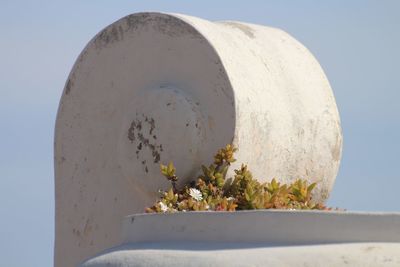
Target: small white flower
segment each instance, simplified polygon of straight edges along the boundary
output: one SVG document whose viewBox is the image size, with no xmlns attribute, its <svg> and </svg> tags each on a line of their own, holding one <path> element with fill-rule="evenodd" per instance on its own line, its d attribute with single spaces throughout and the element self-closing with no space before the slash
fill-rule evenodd
<svg viewBox="0 0 400 267">
<path fill-rule="evenodd" d="M 203 199 L 202 196 L 202 195 L 200 191 L 194 188 L 190 188 L 189 191 L 190 196 L 194 199 L 198 201 L 201 201 Z"/>
<path fill-rule="evenodd" d="M 205 207 L 206 210 L 209 210 L 210 206 L 207 204 Z"/>
<path fill-rule="evenodd" d="M 227 201 L 232 201 L 236 199 L 233 197 L 229 197 L 228 196 Z"/>
<path fill-rule="evenodd" d="M 168 209 L 167 205 L 160 201 L 159 204 L 162 212 L 167 212 L 168 210 Z"/>
</svg>

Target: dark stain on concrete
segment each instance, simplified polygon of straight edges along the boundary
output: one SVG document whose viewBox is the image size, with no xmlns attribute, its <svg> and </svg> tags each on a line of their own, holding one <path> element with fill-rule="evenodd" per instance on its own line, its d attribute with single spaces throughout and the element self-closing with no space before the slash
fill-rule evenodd
<svg viewBox="0 0 400 267">
<path fill-rule="evenodd" d="M 332 158 L 333 160 L 338 162 L 340 160 L 341 156 L 342 144 L 341 139 L 339 134 L 336 134 L 336 140 L 335 144 L 331 149 Z"/>
<path fill-rule="evenodd" d="M 110 26 L 106 28 L 99 33 L 94 41 L 94 44 L 97 50 L 107 46 L 119 41 L 122 41 L 124 38 L 124 34 L 125 32 L 122 26 L 117 23 Z"/>
<path fill-rule="evenodd" d="M 141 121 L 137 121 L 137 126 L 136 127 L 138 131 L 141 131 L 142 127 L 142 125 Z"/>
<path fill-rule="evenodd" d="M 130 126 L 128 130 L 128 136 L 127 134 L 128 139 L 131 143 L 135 142 L 139 142 L 136 148 L 136 158 L 138 159 L 141 152 L 144 148 L 149 149 L 153 158 L 153 163 L 159 163 L 161 159 L 161 152 L 163 151 L 162 144 L 156 144 L 157 136 L 153 133 L 156 129 L 156 123 L 154 118 L 145 116 L 144 114 L 136 114 L 136 119 L 132 121 Z M 148 166 L 146 165 L 146 161 L 142 161 L 142 164 L 146 173 L 148 172 Z"/>
<path fill-rule="evenodd" d="M 68 95 L 70 93 L 72 86 L 73 88 L 73 83 L 70 78 L 69 80 L 68 78 L 65 88 L 65 95 Z"/>
<path fill-rule="evenodd" d="M 154 150 L 153 149 L 152 155 L 154 159 L 154 163 L 158 163 L 160 160 L 160 153 L 158 151 Z"/>
<path fill-rule="evenodd" d="M 187 35 L 193 38 L 201 38 L 201 36 L 194 27 L 188 24 L 179 18 L 169 15 L 157 13 L 139 13 L 135 14 L 129 15 L 105 28 L 95 37 L 94 44 L 96 49 L 101 49 L 124 39 L 126 33 L 145 31 L 144 32 L 151 30 L 155 31 L 173 38 Z"/>
<path fill-rule="evenodd" d="M 237 22 L 221 22 L 224 24 L 240 30 L 241 31 L 250 38 L 254 39 L 254 30 L 250 27 L 247 25 Z"/>
<path fill-rule="evenodd" d="M 124 18 L 127 26 L 127 30 L 134 31 L 142 28 L 146 30 L 150 28 L 171 37 L 177 37 L 185 35 L 189 35 L 194 36 L 199 35 L 197 31 L 191 26 L 187 24 L 187 23 L 176 17 L 169 15 L 157 13 L 140 13 L 130 15 Z"/>
<path fill-rule="evenodd" d="M 362 250 L 364 250 L 364 252 L 369 252 L 373 250 L 379 249 L 379 247 L 373 246 L 370 246 L 366 247 Z"/>
<path fill-rule="evenodd" d="M 155 122 L 153 118 L 152 118 L 148 121 L 150 125 L 150 129 L 149 134 L 152 135 L 155 128 Z M 147 120 L 147 117 L 146 118 Z"/>
<path fill-rule="evenodd" d="M 132 121 L 131 125 L 128 130 L 128 138 L 131 142 L 131 143 L 136 140 L 135 134 L 136 122 L 134 121 Z"/>
<path fill-rule="evenodd" d="M 81 233 L 80 235 L 80 231 L 74 228 L 73 229 L 73 234 L 79 237 L 80 237 Z"/>
</svg>

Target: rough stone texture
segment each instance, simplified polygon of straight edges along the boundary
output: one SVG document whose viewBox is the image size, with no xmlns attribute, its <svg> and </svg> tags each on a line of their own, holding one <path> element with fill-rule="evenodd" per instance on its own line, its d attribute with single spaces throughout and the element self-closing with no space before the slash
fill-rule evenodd
<svg viewBox="0 0 400 267">
<path fill-rule="evenodd" d="M 120 243 L 120 219 L 129 214 L 141 212 L 157 198 L 156 190 L 166 188 L 167 183 L 159 173 L 159 163 L 173 160 L 178 169 L 178 175 L 188 180 L 194 177 L 201 164 L 210 160 L 216 149 L 232 142 L 241 149 L 237 152 L 238 163 L 247 163 L 257 179 L 269 181 L 272 177 L 287 182 L 299 177 L 319 182 L 315 197 L 322 200 L 326 199 L 333 185 L 341 155 L 342 139 L 338 112 L 330 86 L 320 66 L 307 49 L 289 35 L 279 29 L 237 22 L 212 22 L 178 14 L 140 13 L 125 17 L 104 29 L 90 41 L 78 58 L 67 80 L 58 111 L 55 135 L 56 238 L 55 243 L 55 263 L 57 267 L 72 266 L 102 250 Z"/>
<path fill-rule="evenodd" d="M 102 252 L 97 256 L 82 263 L 81 267 L 147 266 L 294 266 L 400 266 L 400 213 L 367 213 L 296 211 L 245 211 L 232 213 L 226 212 L 205 212 L 170 214 L 138 215 L 129 216 L 124 221 L 123 234 L 124 244 Z"/>
</svg>

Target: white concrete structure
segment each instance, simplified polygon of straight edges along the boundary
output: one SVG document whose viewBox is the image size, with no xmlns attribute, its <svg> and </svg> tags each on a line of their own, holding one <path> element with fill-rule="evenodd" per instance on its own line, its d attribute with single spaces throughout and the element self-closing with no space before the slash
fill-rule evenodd
<svg viewBox="0 0 400 267">
<path fill-rule="evenodd" d="M 90 260 L 81 265 L 83 267 L 114 267 L 119 266 L 139 267 L 150 266 L 165 267 L 169 266 L 180 267 L 246 267 L 250 266 L 255 267 L 285 267 L 298 266 L 319 267 L 323 266 L 336 267 L 344 266 L 361 267 L 396 267 L 400 266 L 400 259 L 399 255 L 400 247 L 400 243 L 357 243 L 296 246 L 271 246 L 267 244 L 265 246 L 259 245 L 259 247 L 246 247 L 246 243 L 240 250 L 236 247 L 232 247 L 227 244 L 210 244 L 198 243 L 178 245 L 173 243 L 166 246 L 160 247 L 163 245 L 153 246 L 145 245 L 137 246 L 131 245 L 121 246 L 112 250 L 105 254 Z"/>
<path fill-rule="evenodd" d="M 333 185 L 341 157 L 342 139 L 338 112 L 330 86 L 319 64 L 306 48 L 286 33 L 278 29 L 237 22 L 213 22 L 177 14 L 141 13 L 125 17 L 105 28 L 89 42 L 74 65 L 66 84 L 58 112 L 55 136 L 56 218 L 55 266 L 73 266 L 103 250 L 121 243 L 120 230 L 122 217 L 142 211 L 156 200 L 156 190 L 168 186 L 159 173 L 159 163 L 173 160 L 183 183 L 194 178 L 201 163 L 208 163 L 217 149 L 232 141 L 240 149 L 237 154 L 238 163 L 246 163 L 260 181 L 275 178 L 287 182 L 299 177 L 319 182 L 315 197 L 322 200 L 326 199 Z"/>
<path fill-rule="evenodd" d="M 105 251 L 83 263 L 80 267 L 153 266 L 199 267 L 204 266 L 278 266 L 361 266 L 400 266 L 400 213 L 395 214 L 301 211 L 263 211 L 217 212 L 198 212 L 167 214 L 140 214 L 127 217 L 124 222 L 123 233 L 123 244 Z"/>
</svg>

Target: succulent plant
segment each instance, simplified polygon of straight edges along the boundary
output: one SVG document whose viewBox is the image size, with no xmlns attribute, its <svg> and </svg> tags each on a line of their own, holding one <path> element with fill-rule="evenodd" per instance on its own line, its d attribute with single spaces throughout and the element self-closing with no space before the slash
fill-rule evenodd
<svg viewBox="0 0 400 267">
<path fill-rule="evenodd" d="M 330 210 L 322 203 L 317 203 L 312 200 L 312 192 L 317 184 L 313 183 L 309 184 L 306 179 L 298 179 L 290 184 L 280 184 L 275 178 L 266 183 L 261 183 L 256 179 L 253 176 L 247 165 L 242 164 L 239 169 L 234 170 L 235 174 L 233 178 L 226 179 L 227 172 L 231 164 L 235 162 L 234 153 L 238 150 L 233 145 L 229 144 L 225 147 L 218 150 L 214 157 L 214 162 L 207 167 L 202 164 L 202 174 L 190 183 L 185 185 L 180 189 L 177 188 L 178 177 L 176 175 L 176 169 L 172 162 L 167 165 L 160 164 L 161 172 L 171 183 L 171 188 L 167 191 L 161 191 L 160 199 L 151 207 L 146 208 L 146 212 L 204 211 L 208 210 L 215 211 L 229 211 L 255 209 L 307 209 Z"/>
</svg>

